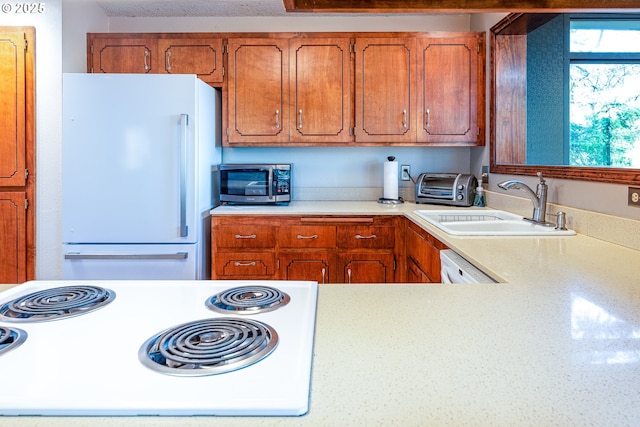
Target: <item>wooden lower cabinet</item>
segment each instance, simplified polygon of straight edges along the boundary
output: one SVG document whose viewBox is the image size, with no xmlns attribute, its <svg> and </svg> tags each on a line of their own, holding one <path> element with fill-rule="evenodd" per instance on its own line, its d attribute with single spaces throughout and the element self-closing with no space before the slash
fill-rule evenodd
<svg viewBox="0 0 640 427">
<path fill-rule="evenodd" d="M 407 283 L 432 283 L 430 278 L 415 261 L 411 258 L 407 258 L 406 262 L 407 274 Z"/>
<path fill-rule="evenodd" d="M 309 280 L 316 281 L 323 284 L 330 283 L 335 283 L 335 254 L 325 250 L 326 251 L 298 252 L 284 251 L 280 252 L 278 257 L 280 273 L 280 279 L 287 280 Z"/>
<path fill-rule="evenodd" d="M 231 216 L 212 216 L 212 279 L 227 279 L 310 280 L 325 284 L 374 283 L 440 283 L 440 261 L 439 252 L 445 245 L 420 227 L 404 217 L 395 215 L 359 216 L 229 215 Z"/>
<path fill-rule="evenodd" d="M 406 257 L 407 282 L 412 283 L 441 283 L 440 270 L 440 250 L 448 248 L 444 244 L 417 225 L 406 219 L 405 239 Z"/>
<path fill-rule="evenodd" d="M 275 273 L 275 259 L 272 252 L 226 252 L 217 254 L 215 266 L 215 275 L 229 279 L 239 278 L 246 279 L 271 279 Z"/>
<path fill-rule="evenodd" d="M 321 283 L 390 283 L 400 279 L 396 274 L 397 257 L 396 242 L 401 242 L 400 228 L 395 225 L 402 218 L 390 216 L 350 216 L 346 217 L 320 216 L 235 216 L 212 216 L 212 279 L 257 279 L 312 280 Z"/>
<path fill-rule="evenodd" d="M 342 253 L 338 255 L 338 275 L 337 282 L 350 284 L 353 283 L 391 283 L 395 282 L 395 274 L 396 268 L 395 255 L 391 252 L 385 253 Z"/>
</svg>

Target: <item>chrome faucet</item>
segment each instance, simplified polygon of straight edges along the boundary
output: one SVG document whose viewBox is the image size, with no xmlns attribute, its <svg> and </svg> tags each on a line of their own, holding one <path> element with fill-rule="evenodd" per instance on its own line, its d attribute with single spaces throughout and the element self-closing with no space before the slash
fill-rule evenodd
<svg viewBox="0 0 640 427">
<path fill-rule="evenodd" d="M 532 189 L 523 182 L 514 180 L 505 181 L 498 184 L 499 187 L 505 190 L 511 189 L 511 188 L 524 190 L 525 192 L 531 200 L 534 206 L 532 218 L 524 218 L 527 220 L 538 223 L 544 224 L 548 224 L 545 219 L 546 217 L 547 192 L 548 186 L 542 176 L 542 172 L 538 172 L 537 175 L 540 181 L 538 182 L 536 194 Z"/>
</svg>

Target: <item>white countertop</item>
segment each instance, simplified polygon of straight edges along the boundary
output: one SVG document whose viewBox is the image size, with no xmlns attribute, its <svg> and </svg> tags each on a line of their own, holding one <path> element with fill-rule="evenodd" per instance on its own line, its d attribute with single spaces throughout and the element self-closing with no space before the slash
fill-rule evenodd
<svg viewBox="0 0 640 427">
<path fill-rule="evenodd" d="M 0 422 L 2 426 L 65 425 L 113 426 L 118 425 L 147 426 L 268 425 L 351 426 L 374 425 L 501 426 L 548 425 L 571 426 L 599 425 L 633 426 L 640 420 L 640 252 L 581 235 L 560 237 L 450 237 L 411 214 L 413 210 L 436 206 L 410 204 L 391 206 L 370 202 L 294 202 L 288 207 L 218 208 L 213 214 L 399 214 L 408 216 L 478 266 L 505 283 L 486 285 L 320 285 L 315 340 L 310 413 L 300 418 L 94 418 L 3 418 Z"/>
</svg>

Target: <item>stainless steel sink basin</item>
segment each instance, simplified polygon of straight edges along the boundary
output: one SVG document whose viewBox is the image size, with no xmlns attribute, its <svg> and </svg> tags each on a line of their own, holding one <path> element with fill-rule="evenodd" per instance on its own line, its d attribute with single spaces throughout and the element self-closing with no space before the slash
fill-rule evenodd
<svg viewBox="0 0 640 427">
<path fill-rule="evenodd" d="M 425 220 L 449 234 L 456 235 L 506 236 L 510 235 L 551 236 L 564 236 L 577 234 L 572 230 L 556 230 L 553 225 L 543 225 L 524 220 L 522 216 L 499 210 L 485 209 L 487 210 L 417 210 L 413 212 Z"/>
</svg>

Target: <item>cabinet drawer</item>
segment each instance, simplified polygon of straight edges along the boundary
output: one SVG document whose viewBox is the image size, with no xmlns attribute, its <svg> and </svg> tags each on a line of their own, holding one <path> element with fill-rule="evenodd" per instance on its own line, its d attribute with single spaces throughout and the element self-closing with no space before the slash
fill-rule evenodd
<svg viewBox="0 0 640 427">
<path fill-rule="evenodd" d="M 336 246 L 336 226 L 330 226 L 300 225 L 300 226 L 281 227 L 279 234 L 280 243 L 280 247 L 285 248 L 331 248 Z"/>
<path fill-rule="evenodd" d="M 240 225 L 236 226 L 219 226 L 214 229 L 216 246 L 222 248 L 271 248 L 275 247 L 275 242 L 276 230 L 274 226 L 266 225 L 258 225 L 254 226 L 248 225 Z"/>
<path fill-rule="evenodd" d="M 275 270 L 275 259 L 273 253 L 255 252 L 251 253 L 219 253 L 215 255 L 215 271 L 218 276 L 270 276 L 274 274 Z"/>
<path fill-rule="evenodd" d="M 360 249 L 374 249 L 393 248 L 395 243 L 395 235 L 393 226 L 342 226 L 338 228 L 338 247 L 351 249 L 355 248 Z"/>
</svg>

